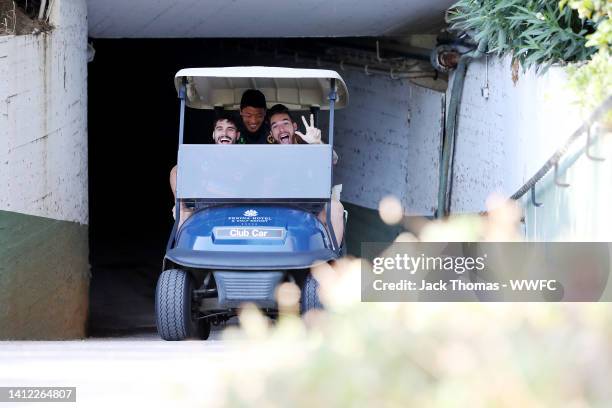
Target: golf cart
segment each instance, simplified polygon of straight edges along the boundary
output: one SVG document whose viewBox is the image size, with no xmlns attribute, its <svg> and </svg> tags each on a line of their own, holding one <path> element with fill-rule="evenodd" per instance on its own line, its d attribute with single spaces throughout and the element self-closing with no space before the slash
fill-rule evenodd
<svg viewBox="0 0 612 408">
<path fill-rule="evenodd" d="M 335 71 L 268 67 L 184 68 L 175 75 L 175 84 L 180 101 L 180 115 L 175 222 L 168 242 L 162 270 L 156 289 L 156 315 L 158 332 L 164 340 L 180 340 L 195 335 L 206 340 L 212 325 L 218 325 L 235 316 L 239 307 L 245 303 L 253 303 L 272 318 L 278 314 L 275 291 L 282 282 L 295 282 L 301 289 L 301 313 L 321 306 L 317 293 L 317 283 L 310 274 L 310 268 L 318 263 L 335 260 L 343 254 L 345 243 L 337 241 L 331 222 L 330 206 L 331 200 L 334 109 L 346 106 L 349 93 L 342 78 Z M 185 108 L 238 111 L 242 93 L 249 88 L 259 89 L 266 97 L 268 107 L 281 102 L 293 111 L 310 111 L 318 124 L 318 112 L 329 110 L 329 144 L 300 145 L 184 144 Z M 180 225 L 181 206 L 193 209 L 193 214 Z M 327 216 L 325 225 L 316 216 L 323 209 Z"/>
</svg>

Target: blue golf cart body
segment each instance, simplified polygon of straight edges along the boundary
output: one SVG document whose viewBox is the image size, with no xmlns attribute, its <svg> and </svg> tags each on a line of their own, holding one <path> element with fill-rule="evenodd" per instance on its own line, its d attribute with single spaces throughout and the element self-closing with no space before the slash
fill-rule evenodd
<svg viewBox="0 0 612 408">
<path fill-rule="evenodd" d="M 334 109 L 348 104 L 348 92 L 342 79 L 335 71 L 269 67 L 186 68 L 175 75 L 175 84 L 180 100 L 180 119 L 175 222 L 168 243 L 160 277 L 156 289 L 156 312 L 158 332 L 164 340 L 179 340 L 196 335 L 203 339 L 208 337 L 211 325 L 219 324 L 236 315 L 238 308 L 245 303 L 253 303 L 271 317 L 278 313 L 275 295 L 276 288 L 283 282 L 295 282 L 301 289 L 301 312 L 321 307 L 317 293 L 317 284 L 310 274 L 310 268 L 319 263 L 335 260 L 345 252 L 344 242 L 339 242 L 330 222 L 322 223 L 316 215 L 326 210 L 326 219 L 331 220 L 330 208 L 333 168 L 332 164 Z M 329 111 L 329 144 L 303 145 L 205 145 L 183 143 L 185 108 L 238 110 L 242 92 L 254 87 L 265 94 L 268 106 L 281 103 L 296 111 L 308 110 L 316 115 L 321 110 Z M 189 208 L 193 214 L 180 222 L 181 208 Z"/>
</svg>

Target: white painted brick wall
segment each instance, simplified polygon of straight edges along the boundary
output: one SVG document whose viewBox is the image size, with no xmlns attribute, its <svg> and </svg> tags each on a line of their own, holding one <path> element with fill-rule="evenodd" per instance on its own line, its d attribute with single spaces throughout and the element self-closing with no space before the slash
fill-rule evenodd
<svg viewBox="0 0 612 408">
<path fill-rule="evenodd" d="M 487 197 L 494 191 L 506 196 L 511 195 L 531 177 L 580 124 L 579 110 L 572 103 L 572 95 L 567 86 L 564 72 L 561 67 L 552 67 L 546 74 L 539 76 L 532 70 L 524 73 L 520 69 L 518 82 L 513 84 L 510 58 L 489 57 L 488 62 L 488 79 L 490 95 L 486 100 L 480 92 L 485 85 L 487 73 L 485 58 L 472 62 L 468 69 L 458 116 L 451 212 L 478 212 L 484 210 Z M 449 89 L 447 99 L 451 100 Z"/>
<path fill-rule="evenodd" d="M 51 32 L 39 35 L 13 36 L 0 37 L 0 184 L 0 209 L 88 224 L 87 137 L 87 65 L 86 58 L 87 36 L 86 5 L 84 0 L 55 0 L 50 21 L 55 27 Z"/>
<path fill-rule="evenodd" d="M 444 94 L 415 85 L 406 80 L 395 80 L 382 76 L 368 76 L 358 71 L 340 72 L 349 87 L 350 100 L 349 109 L 338 111 L 336 129 L 336 150 L 340 157 L 340 162 L 336 167 L 335 182 L 343 184 L 342 199 L 355 204 L 375 209 L 383 196 L 390 194 L 400 198 L 408 215 L 432 215 L 435 209 L 438 183 L 438 168 L 444 99 Z"/>
</svg>

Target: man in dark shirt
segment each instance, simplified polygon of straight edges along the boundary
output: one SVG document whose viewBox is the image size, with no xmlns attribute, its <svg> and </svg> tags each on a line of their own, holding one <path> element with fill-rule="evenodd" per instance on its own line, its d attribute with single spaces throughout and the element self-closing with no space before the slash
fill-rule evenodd
<svg viewBox="0 0 612 408">
<path fill-rule="evenodd" d="M 267 139 L 270 132 L 269 126 L 266 120 L 266 100 L 264 95 L 261 91 L 254 89 L 248 89 L 243 94 L 241 100 L 240 109 L 241 123 L 239 124 L 240 138 L 237 142 L 243 144 L 264 144 L 269 143 Z"/>
</svg>

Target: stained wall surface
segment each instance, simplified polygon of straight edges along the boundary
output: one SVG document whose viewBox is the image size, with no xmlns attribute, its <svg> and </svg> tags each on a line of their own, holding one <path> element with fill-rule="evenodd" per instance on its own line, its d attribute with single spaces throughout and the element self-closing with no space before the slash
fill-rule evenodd
<svg viewBox="0 0 612 408">
<path fill-rule="evenodd" d="M 484 211 L 486 200 L 493 192 L 509 197 L 528 180 L 565 141 L 580 124 L 580 112 L 572 102 L 573 98 L 567 84 L 563 67 L 553 67 L 540 76 L 533 69 L 524 72 L 520 68 L 516 73 L 518 80 L 514 81 L 510 58 L 489 57 L 473 61 L 468 68 L 458 114 L 453 174 L 453 183 L 451 199 L 451 212 L 465 213 Z M 446 102 L 450 101 L 450 87 Z"/>
<path fill-rule="evenodd" d="M 348 202 L 376 210 L 381 199 L 389 194 L 397 197 L 403 204 L 407 215 L 434 215 L 438 182 L 438 167 L 443 126 L 445 94 L 417 86 L 406 80 L 396 80 L 383 76 L 368 76 L 358 71 L 341 72 L 350 90 L 350 108 L 337 112 L 336 139 L 337 151 L 341 159 L 336 167 L 336 182 L 344 184 L 342 198 Z"/>
<path fill-rule="evenodd" d="M 89 273 L 87 235 L 88 213 L 87 136 L 87 13 L 85 0 L 58 0 L 53 2 L 50 16 L 51 30 L 37 34 L 0 37 L 0 186 L 0 338 L 71 338 L 84 336 L 87 311 Z"/>
</svg>

